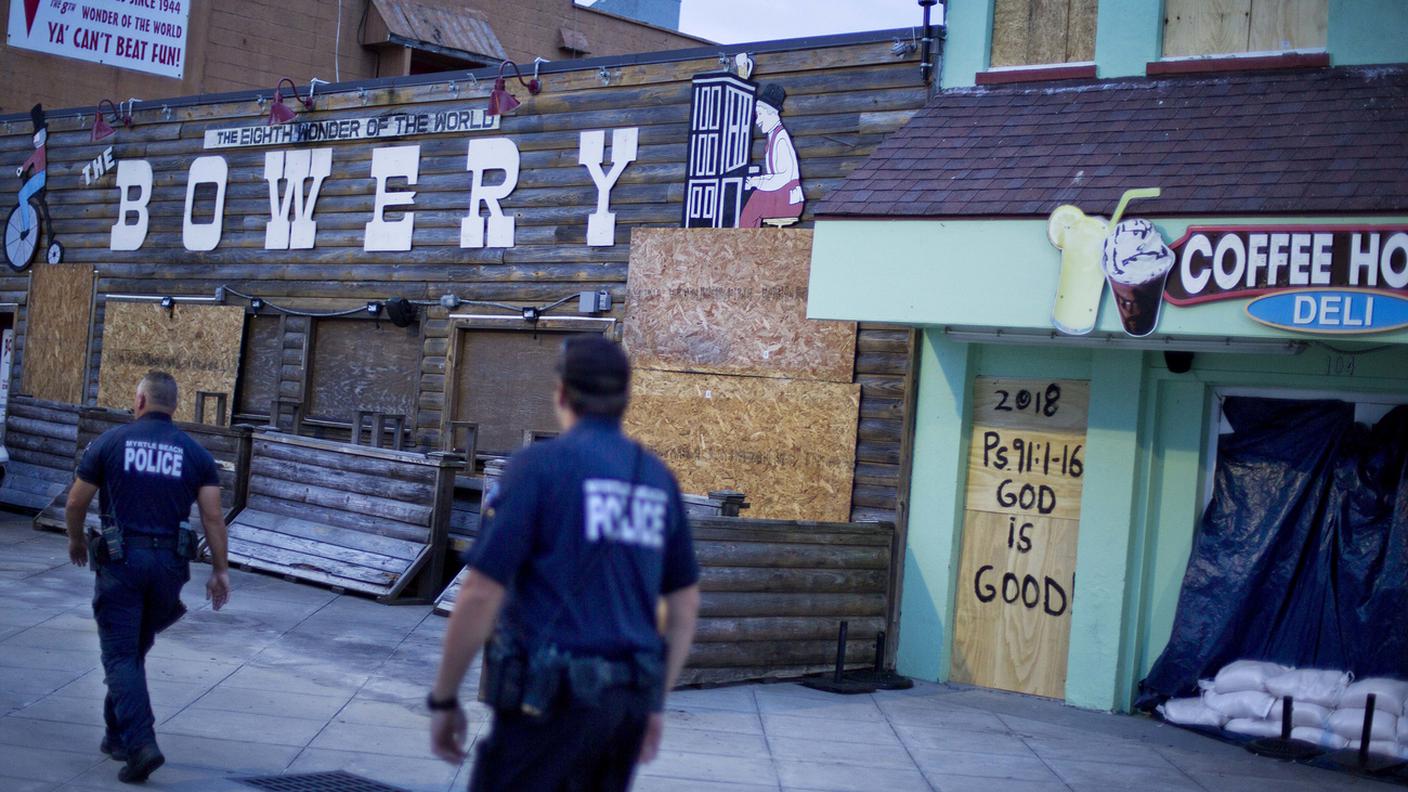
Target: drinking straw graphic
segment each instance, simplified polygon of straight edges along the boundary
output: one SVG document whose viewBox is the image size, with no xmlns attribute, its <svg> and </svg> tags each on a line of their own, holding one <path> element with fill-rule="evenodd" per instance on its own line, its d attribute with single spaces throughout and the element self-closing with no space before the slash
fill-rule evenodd
<svg viewBox="0 0 1408 792">
<path fill-rule="evenodd" d="M 1162 190 L 1156 186 L 1149 188 L 1136 188 L 1125 191 L 1109 221 L 1107 227 L 1112 232 L 1119 222 L 1128 203 L 1133 199 L 1155 198 L 1160 196 Z"/>
</svg>

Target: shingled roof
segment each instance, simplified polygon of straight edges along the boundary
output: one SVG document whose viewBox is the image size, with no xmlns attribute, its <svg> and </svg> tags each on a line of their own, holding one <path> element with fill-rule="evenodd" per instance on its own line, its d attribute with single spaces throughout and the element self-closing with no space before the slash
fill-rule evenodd
<svg viewBox="0 0 1408 792">
<path fill-rule="evenodd" d="M 1203 75 L 1173 78 L 1062 82 L 949 90 L 938 94 L 909 123 L 891 135 L 816 211 L 819 216 L 1043 216 L 1062 203 L 1073 203 L 1090 212 L 1112 212 L 1124 189 L 1157 185 L 1164 191 L 1159 199 L 1138 202 L 1138 212 L 1151 215 L 1361 212 L 1408 210 L 1408 67 L 1393 66 Z"/>
</svg>

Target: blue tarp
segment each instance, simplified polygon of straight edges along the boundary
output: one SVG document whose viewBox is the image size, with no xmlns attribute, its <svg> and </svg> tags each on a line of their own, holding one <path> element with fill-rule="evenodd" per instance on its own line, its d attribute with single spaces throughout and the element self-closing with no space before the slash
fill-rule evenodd
<svg viewBox="0 0 1408 792">
<path fill-rule="evenodd" d="M 1214 495 L 1197 533 L 1181 591 L 1171 639 L 1140 688 L 1139 706 L 1150 709 L 1165 698 L 1195 694 L 1197 679 L 1214 675 L 1221 666 L 1238 659 L 1267 660 L 1298 667 L 1349 670 L 1359 676 L 1390 676 L 1408 679 L 1408 464 L 1408 407 L 1397 407 L 1372 427 L 1354 421 L 1354 405 L 1344 402 L 1227 397 L 1222 409 L 1234 432 L 1219 437 Z"/>
</svg>

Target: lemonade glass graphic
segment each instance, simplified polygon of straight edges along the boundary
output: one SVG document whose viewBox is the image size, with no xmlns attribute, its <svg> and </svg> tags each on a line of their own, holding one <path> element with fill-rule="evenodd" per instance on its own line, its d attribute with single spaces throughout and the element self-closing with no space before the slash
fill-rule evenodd
<svg viewBox="0 0 1408 792">
<path fill-rule="evenodd" d="M 1068 204 L 1057 207 L 1048 219 L 1048 240 L 1061 251 L 1061 267 L 1050 321 L 1063 334 L 1078 335 L 1088 334 L 1096 324 L 1106 282 L 1106 273 L 1102 261 L 1106 238 L 1119 221 L 1131 199 L 1159 197 L 1160 188 L 1138 188 L 1125 191 L 1109 221 L 1100 216 L 1086 215 L 1078 207 Z"/>
<path fill-rule="evenodd" d="M 1106 281 L 1101 259 L 1107 229 L 1106 220 L 1097 216 L 1088 216 L 1075 206 L 1063 205 L 1052 212 L 1048 225 L 1048 238 L 1061 252 L 1060 274 L 1052 309 L 1051 320 L 1056 329 L 1065 334 L 1082 335 L 1089 333 L 1095 325 Z"/>
</svg>

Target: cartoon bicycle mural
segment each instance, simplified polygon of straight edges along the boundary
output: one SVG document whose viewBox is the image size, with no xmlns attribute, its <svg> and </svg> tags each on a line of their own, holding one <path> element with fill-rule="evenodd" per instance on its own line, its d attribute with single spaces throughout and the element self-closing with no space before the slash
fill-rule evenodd
<svg viewBox="0 0 1408 792">
<path fill-rule="evenodd" d="M 19 272 L 28 268 L 39 245 L 42 230 L 46 230 L 49 241 L 45 256 L 47 263 L 56 264 L 62 262 L 63 248 L 54 233 L 46 200 L 47 164 L 47 125 L 42 105 L 35 105 L 31 112 L 35 132 L 33 137 L 34 151 L 15 172 L 23 182 L 18 195 L 18 205 L 11 209 L 5 223 L 4 243 L 7 262 L 12 270 Z"/>
</svg>

